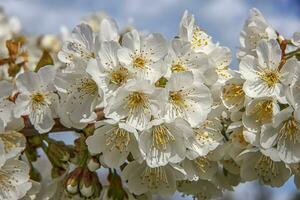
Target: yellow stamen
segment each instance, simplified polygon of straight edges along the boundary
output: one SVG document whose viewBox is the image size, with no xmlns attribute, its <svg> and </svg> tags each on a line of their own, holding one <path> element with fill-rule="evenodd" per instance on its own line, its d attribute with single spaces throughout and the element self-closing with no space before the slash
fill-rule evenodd
<svg viewBox="0 0 300 200">
<path fill-rule="evenodd" d="M 149 107 L 149 103 L 148 98 L 144 93 L 138 92 L 133 92 L 126 98 L 128 99 L 126 107 L 129 109 L 130 113 L 134 113 L 135 112 L 139 109 L 143 109 L 141 110 L 146 111 Z"/>
<path fill-rule="evenodd" d="M 274 87 L 279 81 L 280 76 L 279 71 L 275 70 L 271 70 L 269 69 L 267 70 L 266 70 L 262 72 L 258 72 L 258 74 L 260 78 L 261 79 L 267 83 L 268 87 Z"/>
<path fill-rule="evenodd" d="M 120 68 L 116 70 L 111 72 L 110 75 L 110 79 L 111 83 L 113 83 L 119 86 L 123 85 L 128 79 L 129 75 L 129 73 L 127 69 L 123 67 Z"/>
<path fill-rule="evenodd" d="M 111 145 L 111 149 L 114 148 L 115 148 L 121 152 L 123 152 L 127 150 L 128 145 L 130 141 L 130 137 L 129 132 L 123 129 L 117 128 L 113 130 L 111 131 L 113 132 L 109 132 L 109 134 L 107 138 L 106 139 L 106 145 L 109 146 Z"/>
<path fill-rule="evenodd" d="M 146 59 L 145 58 L 141 56 L 136 56 L 138 57 L 135 57 L 133 61 L 133 65 L 134 67 L 144 69 L 146 65 Z"/>
<path fill-rule="evenodd" d="M 153 168 L 147 167 L 143 173 L 142 176 L 142 184 L 147 184 L 149 188 L 154 189 L 156 189 L 163 184 L 168 185 L 168 181 L 166 173 L 164 168 L 163 167 L 159 167 Z"/>
<path fill-rule="evenodd" d="M 152 131 L 153 137 L 153 146 L 157 149 L 162 150 L 166 150 L 167 146 L 170 142 L 174 142 L 175 141 L 175 137 L 171 134 L 167 127 L 163 125 L 158 125 L 160 126 L 155 126 Z"/>
</svg>

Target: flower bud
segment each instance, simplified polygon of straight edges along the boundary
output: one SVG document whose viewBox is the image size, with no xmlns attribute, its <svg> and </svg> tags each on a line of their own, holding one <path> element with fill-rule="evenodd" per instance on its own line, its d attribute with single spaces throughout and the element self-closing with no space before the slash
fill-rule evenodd
<svg viewBox="0 0 300 200">
<path fill-rule="evenodd" d="M 92 157 L 88 160 L 87 165 L 88 169 L 93 172 L 100 168 L 100 166 L 101 166 L 99 161 L 96 157 Z"/>
<path fill-rule="evenodd" d="M 76 194 L 78 192 L 79 180 L 80 180 L 83 173 L 83 169 L 80 167 L 78 167 L 74 170 L 67 176 L 66 181 L 66 185 L 65 185 L 67 192 L 69 192 L 71 194 Z"/>
<path fill-rule="evenodd" d="M 80 182 L 80 191 L 81 195 L 87 198 L 92 197 L 98 197 L 102 188 L 102 187 L 99 181 L 97 174 L 94 172 L 89 171 L 88 169 L 84 169 Z"/>
</svg>

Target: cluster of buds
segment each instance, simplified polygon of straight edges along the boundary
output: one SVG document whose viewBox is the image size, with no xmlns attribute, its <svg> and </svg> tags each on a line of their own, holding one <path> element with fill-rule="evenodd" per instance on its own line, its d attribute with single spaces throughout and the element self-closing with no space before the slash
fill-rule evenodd
<svg viewBox="0 0 300 200">
<path fill-rule="evenodd" d="M 80 167 L 76 167 L 72 172 L 70 172 L 66 178 L 65 183 L 65 187 L 67 192 L 73 195 L 79 194 L 81 196 L 87 198 L 95 198 L 99 197 L 102 189 L 102 185 L 99 181 L 97 174 L 95 172 L 91 172 L 89 169 Z"/>
</svg>

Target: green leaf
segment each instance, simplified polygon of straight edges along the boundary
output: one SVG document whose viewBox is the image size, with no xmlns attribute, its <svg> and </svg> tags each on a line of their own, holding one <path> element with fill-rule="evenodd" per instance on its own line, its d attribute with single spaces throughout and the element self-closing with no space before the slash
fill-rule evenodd
<svg viewBox="0 0 300 200">
<path fill-rule="evenodd" d="M 44 50 L 42 55 L 35 69 L 35 73 L 36 72 L 43 67 L 47 65 L 53 65 L 54 63 L 52 58 L 50 54 L 47 50 Z"/>
</svg>

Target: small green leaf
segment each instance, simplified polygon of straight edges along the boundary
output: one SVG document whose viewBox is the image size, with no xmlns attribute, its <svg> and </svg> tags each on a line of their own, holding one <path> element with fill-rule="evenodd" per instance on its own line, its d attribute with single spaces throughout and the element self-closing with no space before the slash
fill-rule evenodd
<svg viewBox="0 0 300 200">
<path fill-rule="evenodd" d="M 50 54 L 47 50 L 44 50 L 42 55 L 35 69 L 35 73 L 36 72 L 41 68 L 47 65 L 53 65 L 54 63 L 52 58 Z"/>
</svg>

